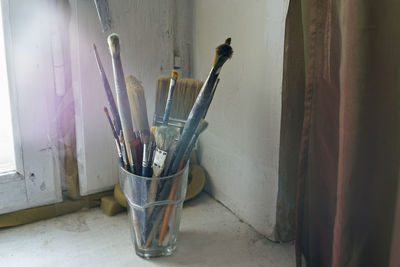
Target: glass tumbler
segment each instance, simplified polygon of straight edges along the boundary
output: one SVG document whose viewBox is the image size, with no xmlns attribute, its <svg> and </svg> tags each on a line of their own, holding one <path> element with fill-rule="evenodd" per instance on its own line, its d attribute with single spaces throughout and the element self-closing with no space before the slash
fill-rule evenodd
<svg viewBox="0 0 400 267">
<path fill-rule="evenodd" d="M 121 188 L 128 202 L 128 215 L 130 222 L 131 237 L 135 247 L 135 251 L 137 255 L 144 258 L 148 258 L 172 255 L 176 249 L 176 246 L 183 203 L 186 193 L 189 164 L 186 164 L 185 168 L 173 175 L 162 177 L 145 177 L 133 174 L 122 168 L 120 170 L 120 182 Z"/>
</svg>

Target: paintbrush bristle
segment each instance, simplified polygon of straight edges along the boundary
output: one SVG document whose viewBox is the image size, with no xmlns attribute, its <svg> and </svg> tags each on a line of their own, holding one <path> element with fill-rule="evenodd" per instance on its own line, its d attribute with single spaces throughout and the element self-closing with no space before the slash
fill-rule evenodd
<svg viewBox="0 0 400 267">
<path fill-rule="evenodd" d="M 171 108 L 170 114 L 170 118 L 186 120 L 191 110 L 200 90 L 203 85 L 202 81 L 186 78 L 179 78 L 176 82 L 176 86 L 174 92 Z M 155 110 L 155 114 L 162 117 L 164 114 L 166 102 L 168 95 L 170 81 L 171 77 L 169 76 L 160 76 L 157 81 L 156 102 L 156 106 Z"/>
<path fill-rule="evenodd" d="M 120 53 L 120 49 L 119 38 L 118 34 L 114 33 L 113 33 L 109 35 L 107 39 L 109 46 L 110 51 L 112 56 L 118 56 Z"/>
<path fill-rule="evenodd" d="M 216 53 L 214 61 L 214 66 L 218 67 L 222 67 L 222 66 L 228 59 L 232 57 L 233 51 L 231 45 L 230 47 L 231 42 L 231 38 L 227 38 L 225 41 L 225 43 L 220 45 L 216 48 Z"/>
<path fill-rule="evenodd" d="M 126 84 L 128 96 L 131 112 L 134 122 L 136 126 L 138 131 L 149 131 L 149 127 L 147 115 L 147 110 L 145 97 L 144 93 L 144 89 L 139 81 L 134 77 L 134 76 L 130 75 L 126 77 Z"/>
<path fill-rule="evenodd" d="M 164 151 L 168 151 L 169 148 L 174 141 L 176 139 L 179 137 L 179 133 L 175 127 L 167 126 L 159 126 L 161 127 L 157 127 L 154 133 L 154 135 L 156 143 L 157 148 L 158 148 Z"/>
<path fill-rule="evenodd" d="M 154 133 L 157 127 L 156 126 L 152 126 L 150 129 L 150 142 L 156 141 L 155 140 Z"/>
<path fill-rule="evenodd" d="M 152 126 L 150 129 L 150 134 L 153 135 L 154 135 L 154 133 L 157 128 L 157 126 Z"/>
<path fill-rule="evenodd" d="M 178 72 L 176 70 L 172 70 L 171 75 L 173 79 L 177 80 L 178 78 Z"/>
</svg>

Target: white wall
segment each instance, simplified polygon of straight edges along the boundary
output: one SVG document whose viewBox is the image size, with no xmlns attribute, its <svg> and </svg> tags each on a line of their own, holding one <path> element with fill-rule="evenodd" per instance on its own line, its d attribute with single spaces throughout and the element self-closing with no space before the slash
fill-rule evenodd
<svg viewBox="0 0 400 267">
<path fill-rule="evenodd" d="M 276 204 L 278 185 L 278 163 L 279 151 L 283 49 L 285 22 L 288 0 L 237 1 L 225 0 L 193 0 L 193 28 L 192 71 L 194 78 L 205 80 L 214 58 L 214 48 L 228 37 L 232 37 L 233 58 L 225 64 L 220 75 L 221 80 L 206 119 L 210 122 L 209 128 L 201 137 L 201 162 L 209 174 L 208 190 L 235 213 L 261 233 L 272 238 L 273 229 L 275 224 Z"/>
</svg>

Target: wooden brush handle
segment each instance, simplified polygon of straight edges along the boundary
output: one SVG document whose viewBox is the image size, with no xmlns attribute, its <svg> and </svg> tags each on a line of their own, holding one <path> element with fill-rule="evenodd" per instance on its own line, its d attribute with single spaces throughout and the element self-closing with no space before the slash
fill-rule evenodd
<svg viewBox="0 0 400 267">
<path fill-rule="evenodd" d="M 114 76 L 117 101 L 120 117 L 122 130 L 123 132 L 125 144 L 125 148 L 134 147 L 134 140 L 135 138 L 132 124 L 132 120 L 130 110 L 128 97 L 126 87 L 124 75 L 121 61 L 120 54 L 119 38 L 117 34 L 111 34 L 108 38 L 108 42 L 112 59 L 113 72 Z M 134 166 L 134 162 L 131 153 L 127 153 L 130 166 Z"/>
<path fill-rule="evenodd" d="M 168 225 L 169 220 L 172 212 L 173 204 L 168 204 L 166 208 L 166 209 L 161 227 L 159 237 L 159 244 L 163 242 L 166 234 L 166 232 Z M 180 176 L 177 176 L 174 181 L 171 188 L 168 198 L 168 200 L 175 200 L 176 195 L 178 186 L 180 181 Z M 178 169 L 178 171 L 180 171 L 184 165 L 184 160 L 182 160 Z"/>
</svg>

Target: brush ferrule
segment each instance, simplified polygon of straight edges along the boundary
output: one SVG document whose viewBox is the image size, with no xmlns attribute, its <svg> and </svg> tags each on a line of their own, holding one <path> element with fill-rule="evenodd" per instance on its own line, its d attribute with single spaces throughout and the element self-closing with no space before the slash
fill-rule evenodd
<svg viewBox="0 0 400 267">
<path fill-rule="evenodd" d="M 143 152 L 142 169 L 142 176 L 147 177 L 149 177 L 150 171 L 149 161 L 150 155 L 150 145 L 145 143 L 143 145 Z"/>
<path fill-rule="evenodd" d="M 155 153 L 154 159 L 152 167 L 155 168 L 157 168 L 161 170 L 164 168 L 165 162 L 167 155 L 167 151 L 164 151 L 158 148 L 156 148 Z"/>
<path fill-rule="evenodd" d="M 119 139 L 114 139 L 114 140 L 116 144 L 117 151 L 119 158 L 122 158 L 122 154 L 119 141 L 117 140 Z"/>
<path fill-rule="evenodd" d="M 149 150 L 149 145 L 147 144 L 143 144 L 143 158 L 142 167 L 149 167 L 149 153 L 150 155 Z"/>
<path fill-rule="evenodd" d="M 120 140 L 120 144 L 122 157 L 124 166 L 125 170 L 126 169 L 128 165 L 126 156 L 126 152 L 124 142 L 123 140 Z"/>
</svg>

